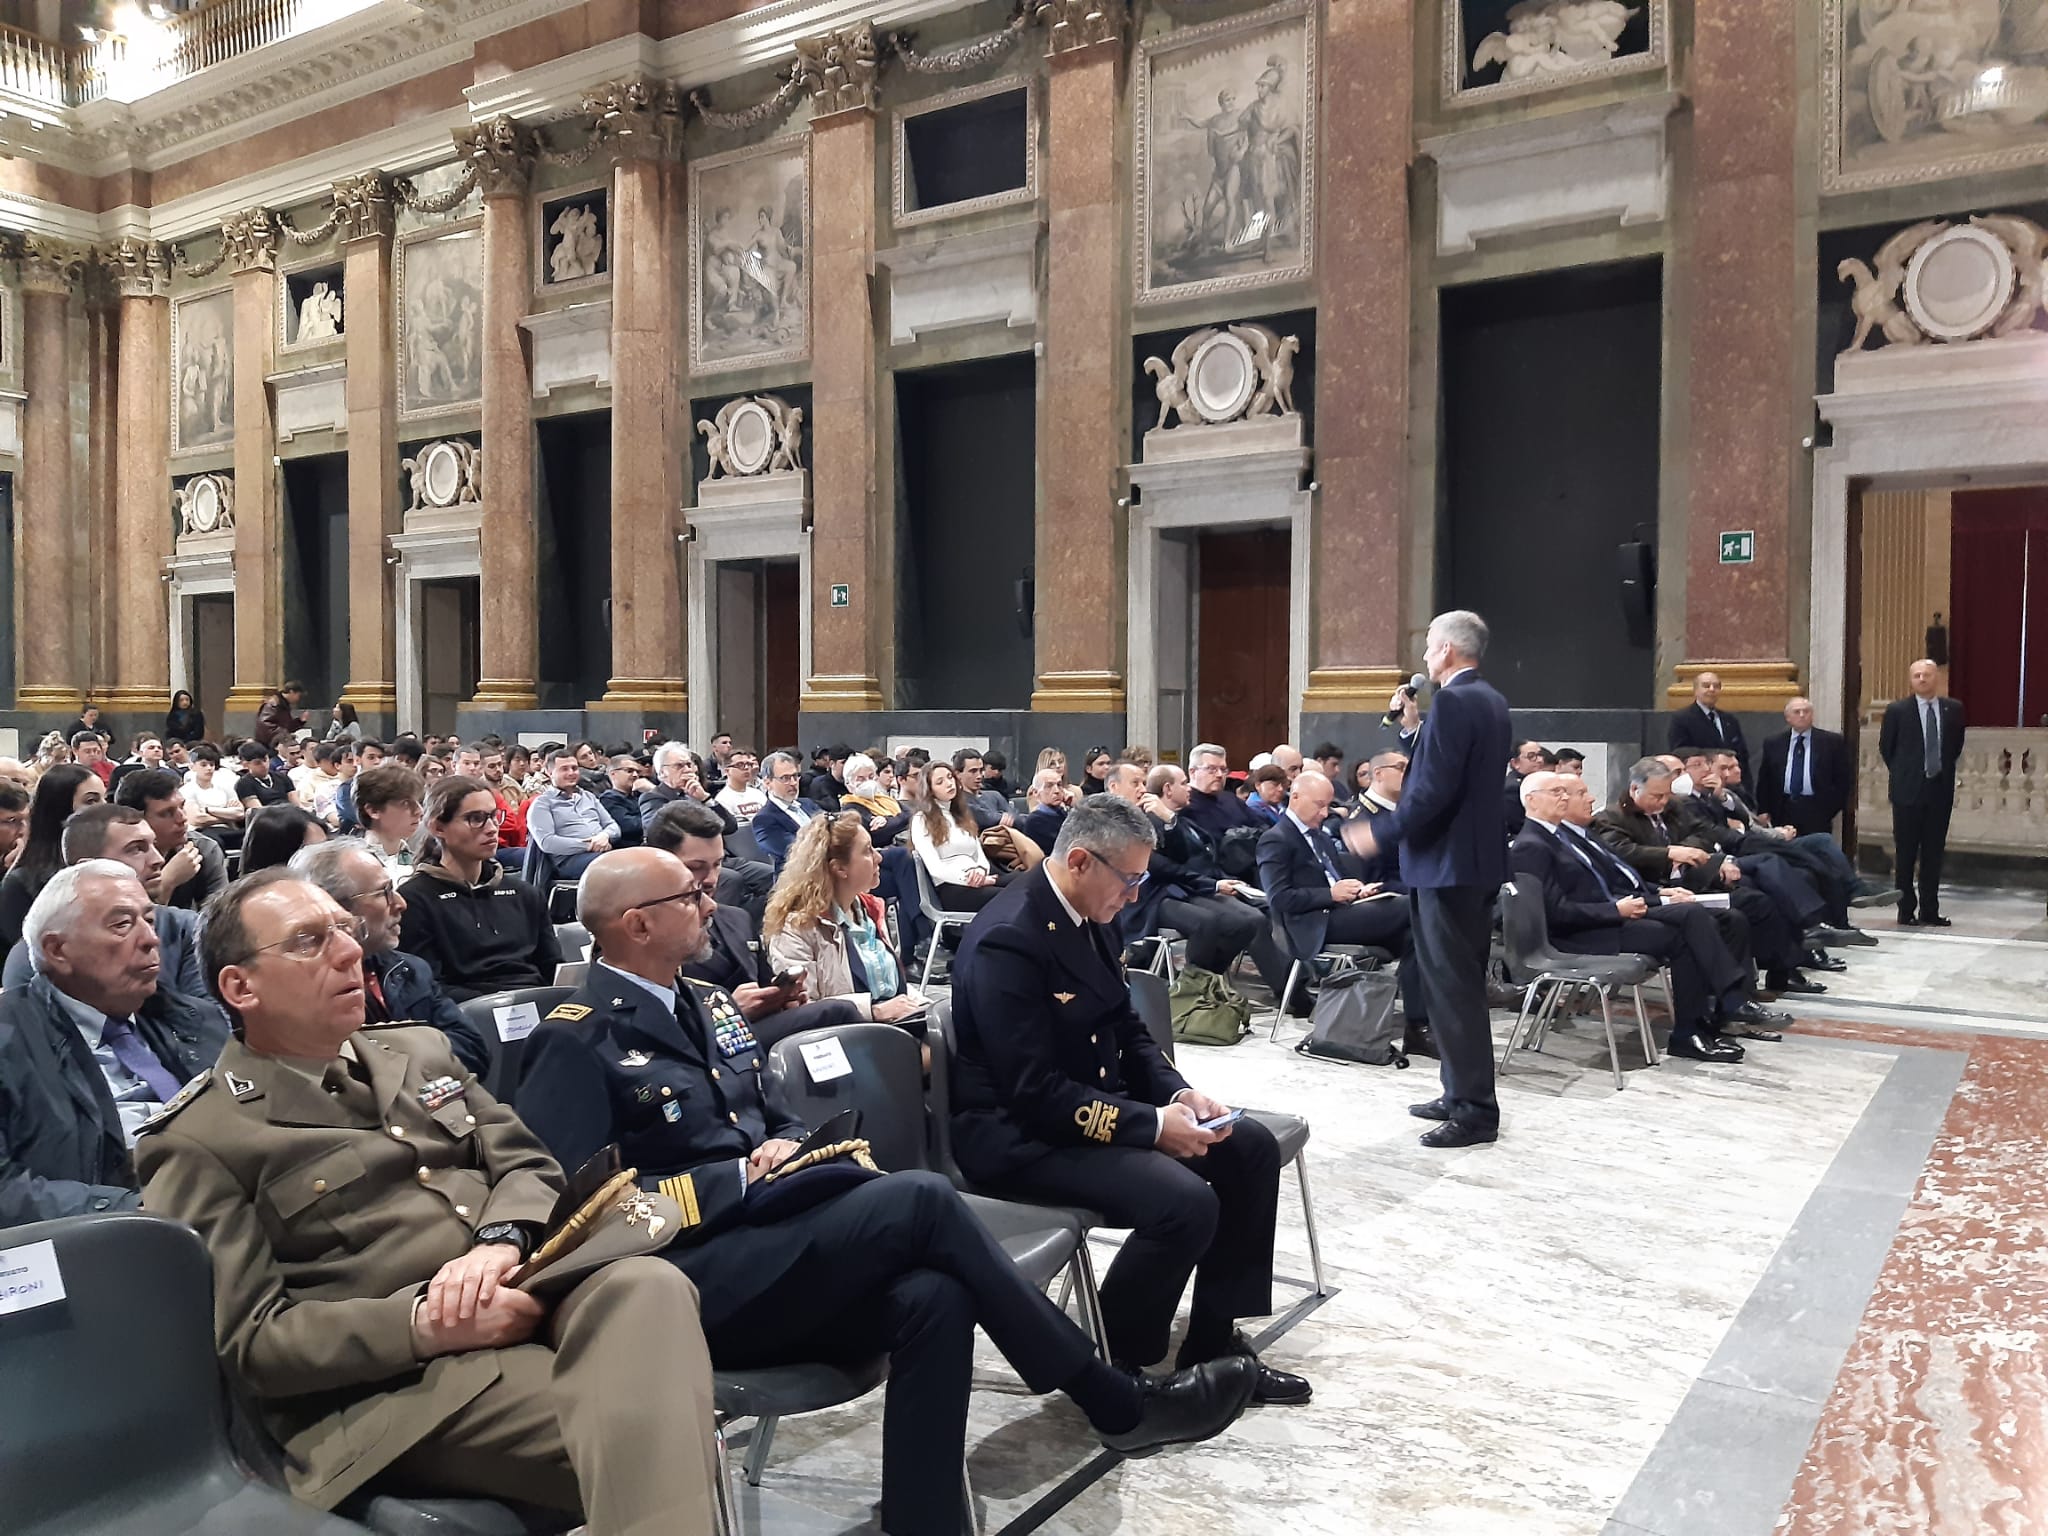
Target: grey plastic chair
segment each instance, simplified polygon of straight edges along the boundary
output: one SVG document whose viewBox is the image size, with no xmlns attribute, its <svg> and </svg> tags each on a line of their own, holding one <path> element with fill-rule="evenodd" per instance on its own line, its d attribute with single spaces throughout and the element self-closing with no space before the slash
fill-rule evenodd
<svg viewBox="0 0 2048 1536">
<path fill-rule="evenodd" d="M 723 841 L 727 856 L 751 862 L 773 863 L 768 854 L 761 847 L 750 826 L 742 824 L 735 832 L 726 835 Z"/>
<path fill-rule="evenodd" d="M 1292 1163 L 1296 1171 L 1311 1262 L 1314 1294 L 1327 1294 L 1305 1150 L 1311 1133 L 1307 1118 L 1290 1113 L 1247 1108 L 1246 1115 L 1265 1126 L 1275 1137 L 1284 1164 Z M 1158 977 L 1148 972 L 1132 971 L 1128 976 L 1134 1007 L 1154 1041 L 1171 1059 L 1175 1054 L 1168 989 Z"/>
<path fill-rule="evenodd" d="M 923 861 L 913 851 L 911 860 L 917 883 L 920 913 L 931 926 L 931 935 L 919 984 L 920 990 L 928 992 L 931 986 L 931 976 L 941 948 L 940 939 L 948 927 L 964 927 L 971 923 L 975 914 L 967 912 L 956 912 L 942 907 L 938 902 L 934 885 Z"/>
<path fill-rule="evenodd" d="M 593 948 L 593 939 L 589 929 L 579 922 L 565 922 L 554 925 L 558 946 L 567 961 L 581 961 L 589 959 Z"/>
<path fill-rule="evenodd" d="M 462 1012 L 485 1038 L 491 1053 L 491 1062 L 484 1081 L 485 1088 L 495 1098 L 507 1101 L 517 1087 L 523 1059 L 524 1039 L 503 1040 L 494 1011 L 501 1007 L 531 1002 L 542 1019 L 557 1005 L 574 994 L 575 988 L 564 986 L 543 986 L 505 991 L 480 996 L 460 1005 Z"/>
<path fill-rule="evenodd" d="M 1669 977 L 1652 957 L 1629 953 L 1609 955 L 1566 955 L 1551 948 L 1541 885 L 1533 876 L 1517 875 L 1500 889 L 1505 956 L 1511 982 L 1524 988 L 1523 1001 L 1502 1050 L 1500 1069 L 1504 1074 L 1514 1049 L 1526 1039 L 1530 1048 L 1540 1051 L 1549 1023 L 1568 988 L 1593 987 L 1598 997 L 1616 1090 L 1625 1089 L 1611 1007 L 1612 994 L 1624 988 L 1632 994 L 1639 1036 L 1648 1066 L 1658 1066 L 1660 1059 L 1642 995 L 1642 986 L 1654 978 L 1661 979 L 1674 1024 L 1677 1018 Z"/>
</svg>

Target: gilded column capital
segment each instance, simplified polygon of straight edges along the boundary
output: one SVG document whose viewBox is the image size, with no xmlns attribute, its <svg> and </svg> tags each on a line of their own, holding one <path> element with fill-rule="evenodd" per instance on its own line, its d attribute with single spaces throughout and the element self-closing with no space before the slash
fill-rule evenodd
<svg viewBox="0 0 2048 1536">
<path fill-rule="evenodd" d="M 127 237 L 99 252 L 99 261 L 121 298 L 159 298 L 167 295 L 171 266 L 169 250 L 160 242 Z"/>
<path fill-rule="evenodd" d="M 872 23 L 864 20 L 853 26 L 794 42 L 796 79 L 810 94 L 816 116 L 858 109 L 872 110 L 876 104 L 877 48 Z"/>
<path fill-rule="evenodd" d="M 21 285 L 25 293 L 69 297 L 77 285 L 84 271 L 86 252 L 70 243 L 44 236 L 31 234 L 21 237 L 19 248 Z"/>
<path fill-rule="evenodd" d="M 606 83 L 585 96 L 581 106 L 590 131 L 615 160 L 677 160 L 681 155 L 685 94 L 669 82 L 642 76 Z"/>
<path fill-rule="evenodd" d="M 1033 0 L 1036 21 L 1048 29 L 1047 56 L 1053 57 L 1106 43 L 1122 41 L 1127 21 L 1126 0 Z"/>
<path fill-rule="evenodd" d="M 220 230 L 223 247 L 235 273 L 273 269 L 281 235 L 281 227 L 270 209 L 259 206 L 242 210 L 223 219 Z"/>
<path fill-rule="evenodd" d="M 527 192 L 538 151 L 535 135 L 509 117 L 500 115 L 455 131 L 456 147 L 475 170 L 482 197 L 522 196 Z"/>
<path fill-rule="evenodd" d="M 394 232 L 396 199 L 393 177 L 383 171 L 371 171 L 335 180 L 332 186 L 335 225 L 343 242 L 367 238 L 388 237 Z"/>
</svg>

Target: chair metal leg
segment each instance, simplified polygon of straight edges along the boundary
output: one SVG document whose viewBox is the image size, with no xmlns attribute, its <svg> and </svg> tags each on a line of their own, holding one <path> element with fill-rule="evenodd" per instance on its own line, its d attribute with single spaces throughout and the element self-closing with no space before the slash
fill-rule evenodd
<svg viewBox="0 0 2048 1536">
<path fill-rule="evenodd" d="M 1100 1309 L 1099 1292 L 1085 1231 L 1071 1263 L 1083 1313 L 1083 1327 L 1095 1343 L 1099 1355 L 1106 1361 L 1110 1358 L 1105 1324 Z"/>
<path fill-rule="evenodd" d="M 1648 1017 L 1642 985 L 1637 983 L 1631 989 L 1640 1039 L 1647 1064 L 1651 1066 L 1659 1066 L 1660 1058 L 1654 1040 L 1654 1033 Z"/>
<path fill-rule="evenodd" d="M 715 1491 L 715 1511 L 720 1536 L 739 1536 L 739 1524 L 724 1422 L 715 1427 L 714 1437 L 717 1485 Z"/>
<path fill-rule="evenodd" d="M 1611 988 L 1603 985 L 1596 989 L 1600 1003 L 1602 1020 L 1610 1056 L 1611 1067 L 1618 1092 L 1625 1088 L 1625 1080 L 1619 1061 L 1618 1046 L 1614 1031 L 1610 1002 Z"/>
<path fill-rule="evenodd" d="M 1521 1006 L 1502 1051 L 1499 1071 L 1505 1072 L 1512 1054 L 1530 1017 L 1531 1005 L 1540 993 L 1543 983 L 1540 978 L 1525 986 Z"/>
<path fill-rule="evenodd" d="M 1304 1222 L 1310 1253 L 1315 1292 L 1319 1297 L 1327 1293 L 1309 1178 L 1304 1150 L 1296 1154 L 1294 1162 L 1301 1193 Z"/>
<path fill-rule="evenodd" d="M 744 1475 L 749 1485 L 758 1488 L 769 1456 L 778 1422 L 778 1416 L 767 1415 L 757 1419 L 744 1464 Z"/>
<path fill-rule="evenodd" d="M 928 994 L 930 985 L 930 978 L 935 962 L 944 929 L 943 925 L 934 924 L 927 946 L 927 951 L 920 979 L 919 990 Z"/>
<path fill-rule="evenodd" d="M 1074 1283 L 1074 1275 L 1071 1263 L 1068 1267 L 1060 1273 L 1058 1288 L 1054 1298 L 1056 1308 L 1064 1314 L 1070 1293 Z"/>
<path fill-rule="evenodd" d="M 1670 969 L 1666 967 L 1659 970 L 1660 985 L 1664 994 L 1667 1011 L 1673 1031 L 1676 1031 L 1678 1020 L 1675 1004 L 1675 997 Z"/>
<path fill-rule="evenodd" d="M 1533 1043 L 1530 1048 L 1539 1053 L 1543 1050 L 1551 1020 L 1556 1016 L 1565 996 L 1565 986 L 1561 983 L 1555 983 L 1552 987 L 1534 1022 Z"/>
<path fill-rule="evenodd" d="M 1303 969 L 1301 960 L 1296 959 L 1292 963 L 1280 997 L 1276 1004 L 1274 1020 L 1269 1036 L 1269 1040 L 1276 1040 L 1281 1020 L 1285 1015 L 1295 987 Z"/>
</svg>

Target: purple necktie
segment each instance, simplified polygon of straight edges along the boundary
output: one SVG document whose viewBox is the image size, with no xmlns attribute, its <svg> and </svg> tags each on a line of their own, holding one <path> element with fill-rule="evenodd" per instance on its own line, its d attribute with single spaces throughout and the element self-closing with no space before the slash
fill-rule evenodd
<svg viewBox="0 0 2048 1536">
<path fill-rule="evenodd" d="M 129 1019 L 108 1017 L 101 1038 L 125 1069 L 150 1087 L 160 1102 L 168 1104 L 184 1086 L 179 1078 L 164 1066 L 147 1044 L 141 1040 Z"/>
</svg>

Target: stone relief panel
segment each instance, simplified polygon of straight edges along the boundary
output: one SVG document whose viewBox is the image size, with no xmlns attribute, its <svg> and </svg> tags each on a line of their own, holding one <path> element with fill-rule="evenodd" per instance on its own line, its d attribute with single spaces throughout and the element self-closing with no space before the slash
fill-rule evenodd
<svg viewBox="0 0 2048 1536">
<path fill-rule="evenodd" d="M 1295 0 L 1249 15 L 1167 33 L 1140 45 L 1136 61 L 1135 297 L 1140 305 L 1299 280 L 1311 274 L 1314 247 L 1317 68 L 1316 10 L 1304 0 Z"/>
<path fill-rule="evenodd" d="M 608 191 L 600 181 L 587 186 L 551 191 L 536 199 L 534 267 L 537 293 L 551 293 L 596 286 L 609 277 L 611 268 Z"/>
<path fill-rule="evenodd" d="M 1296 414 L 1292 392 L 1294 360 L 1300 345 L 1298 336 L 1281 337 L 1268 327 L 1253 322 L 1197 330 L 1178 343 L 1169 359 L 1149 357 L 1143 371 L 1154 379 L 1160 413 L 1151 430 L 1162 433 L 1178 425 L 1196 428 Z"/>
<path fill-rule="evenodd" d="M 435 512 L 480 504 L 482 495 L 482 457 L 478 448 L 466 439 L 454 438 L 425 442 L 413 455 L 402 459 L 400 468 L 406 479 L 409 502 L 404 511 L 407 516 L 423 512 Z"/>
<path fill-rule="evenodd" d="M 699 375 L 803 358 L 808 352 L 809 136 L 799 134 L 690 163 L 689 355 L 691 371 Z"/>
<path fill-rule="evenodd" d="M 801 444 L 804 411 L 775 396 L 755 396 L 731 400 L 721 407 L 713 419 L 697 421 L 697 432 L 706 438 L 710 469 L 705 479 L 740 478 L 803 469 Z"/>
<path fill-rule="evenodd" d="M 2048 0 L 1822 0 L 1822 182 L 1824 191 L 1862 190 L 2048 163 Z"/>
<path fill-rule="evenodd" d="M 232 289 L 221 288 L 173 300 L 171 307 L 172 392 L 171 426 L 173 454 L 231 446 L 234 428 L 234 303 Z"/>
<path fill-rule="evenodd" d="M 401 418 L 417 417 L 478 404 L 481 398 L 481 354 L 483 245 L 480 221 L 467 222 L 406 237 L 398 245 L 395 280 L 398 339 L 398 410 Z"/>
<path fill-rule="evenodd" d="M 1668 57 L 1668 0 L 1448 0 L 1444 0 L 1442 91 L 1446 105 L 1461 105 L 1552 90 L 1594 79 L 1663 68 Z"/>
<path fill-rule="evenodd" d="M 278 277 L 278 344 L 282 351 L 340 339 L 344 334 L 344 287 L 342 266 L 331 258 L 280 270 Z"/>
<path fill-rule="evenodd" d="M 2040 329 L 2048 271 L 2048 230 L 2021 216 L 1997 214 L 1972 216 L 1966 225 L 1934 220 L 1914 224 L 1885 240 L 1870 264 L 1853 257 L 1839 263 L 1837 277 L 1855 287 L 1850 306 L 1857 322 L 1854 336 L 1843 355 L 1861 352 L 1874 333 L 1879 347 L 1972 341 Z"/>
<path fill-rule="evenodd" d="M 234 481 L 232 475 L 208 473 L 193 476 L 174 489 L 172 498 L 179 538 L 203 538 L 233 531 L 235 526 Z"/>
</svg>

